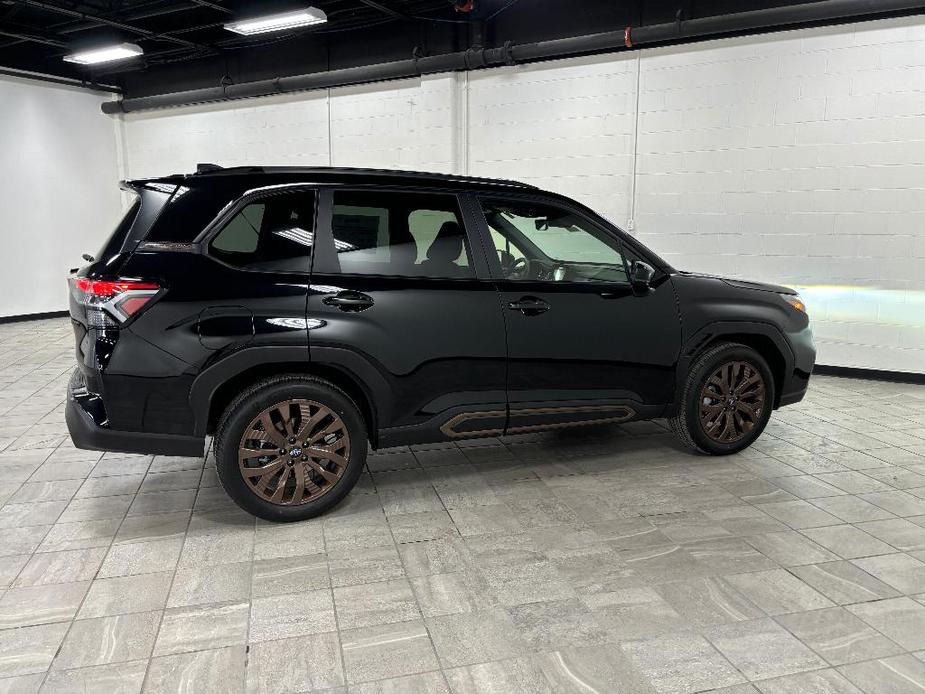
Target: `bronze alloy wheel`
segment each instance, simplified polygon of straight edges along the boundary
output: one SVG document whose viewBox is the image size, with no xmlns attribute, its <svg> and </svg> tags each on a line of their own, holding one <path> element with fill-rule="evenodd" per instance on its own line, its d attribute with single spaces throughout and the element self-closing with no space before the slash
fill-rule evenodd
<svg viewBox="0 0 925 694">
<path fill-rule="evenodd" d="M 331 408 L 311 400 L 293 398 L 268 407 L 250 422 L 243 435 L 238 450 L 238 458 L 240 471 L 249 488 L 262 499 L 276 505 L 293 506 L 316 500 L 332 489 L 345 473 L 350 456 L 350 438 L 344 421 Z"/>
<path fill-rule="evenodd" d="M 734 443 L 747 436 L 760 421 L 766 398 L 766 386 L 761 373 L 750 363 L 743 361 L 733 361 L 722 364 L 710 375 L 702 389 L 699 408 L 699 416 L 704 433 L 712 440 L 722 443 Z"/>
</svg>

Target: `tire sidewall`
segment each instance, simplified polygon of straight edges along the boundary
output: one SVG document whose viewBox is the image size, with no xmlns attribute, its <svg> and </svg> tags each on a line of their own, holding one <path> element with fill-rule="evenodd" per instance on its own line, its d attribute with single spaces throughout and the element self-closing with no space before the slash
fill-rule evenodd
<svg viewBox="0 0 925 694">
<path fill-rule="evenodd" d="M 691 381 L 684 406 L 690 435 L 698 447 L 708 453 L 716 455 L 726 455 L 736 453 L 750 446 L 763 432 L 769 420 L 775 397 L 773 376 L 765 359 L 757 352 L 751 348 L 743 345 L 731 345 L 726 349 L 722 350 L 699 364 L 691 375 Z M 699 416 L 701 391 L 706 381 L 720 365 L 732 361 L 745 361 L 758 370 L 764 380 L 766 397 L 761 416 L 757 424 L 748 435 L 737 441 L 729 443 L 720 443 L 707 436 L 702 427 Z"/>
<path fill-rule="evenodd" d="M 232 405 L 216 432 L 215 447 L 216 468 L 219 479 L 227 494 L 241 508 L 258 517 L 275 522 L 292 522 L 310 518 L 325 512 L 344 498 L 357 482 L 365 464 L 367 445 L 365 429 L 362 418 L 353 402 L 339 390 L 320 382 L 292 378 L 277 382 L 258 386 Z M 270 503 L 253 492 L 240 473 L 237 455 L 239 443 L 246 427 L 265 409 L 288 399 L 303 399 L 316 401 L 332 409 L 345 423 L 350 439 L 350 453 L 346 470 L 334 487 L 316 500 L 295 506 L 283 506 Z"/>
</svg>

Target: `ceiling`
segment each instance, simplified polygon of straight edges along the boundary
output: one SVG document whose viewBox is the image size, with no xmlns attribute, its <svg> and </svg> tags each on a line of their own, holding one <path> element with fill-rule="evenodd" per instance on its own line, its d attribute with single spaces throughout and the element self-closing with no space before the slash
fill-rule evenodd
<svg viewBox="0 0 925 694">
<path fill-rule="evenodd" d="M 462 50 L 473 45 L 498 46 L 507 41 L 536 41 L 673 21 L 678 16 L 696 18 L 770 7 L 810 3 L 783 0 L 305 0 L 328 13 L 327 24 L 257 37 L 241 37 L 222 28 L 231 19 L 292 9 L 293 0 L 250 1 L 236 0 L 96 0 L 85 2 L 42 0 L 0 0 L 0 66 L 118 86 L 127 96 L 141 96 L 340 68 L 409 58 L 415 49 L 427 55 Z M 61 58 L 72 50 L 115 42 L 133 42 L 145 49 L 143 58 L 91 68 L 64 62 Z"/>
</svg>

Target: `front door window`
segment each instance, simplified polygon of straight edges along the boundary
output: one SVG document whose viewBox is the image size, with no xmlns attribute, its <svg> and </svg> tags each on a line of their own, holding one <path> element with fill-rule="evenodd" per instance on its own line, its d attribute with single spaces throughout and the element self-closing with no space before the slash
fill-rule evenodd
<svg viewBox="0 0 925 694">
<path fill-rule="evenodd" d="M 483 200 L 481 204 L 501 266 L 504 277 L 511 280 L 532 281 L 627 282 L 627 271 L 619 243 L 582 217 L 566 209 L 550 205 L 519 202 Z"/>
</svg>

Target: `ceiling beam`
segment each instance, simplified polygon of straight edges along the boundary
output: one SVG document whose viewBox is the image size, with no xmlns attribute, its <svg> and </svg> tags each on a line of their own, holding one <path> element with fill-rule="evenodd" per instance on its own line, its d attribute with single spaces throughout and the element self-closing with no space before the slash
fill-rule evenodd
<svg viewBox="0 0 925 694">
<path fill-rule="evenodd" d="M 378 11 L 398 19 L 412 19 L 409 15 L 389 7 L 380 3 L 375 0 L 359 0 L 360 3 Z"/>
<path fill-rule="evenodd" d="M 121 14 L 120 19 L 129 22 L 163 16 L 170 14 L 198 9 L 200 6 L 195 3 L 185 3 L 153 10 L 137 10 L 133 12 Z M 71 34 L 91 30 L 99 27 L 99 23 L 85 22 L 70 22 L 67 21 L 49 25 L 45 28 L 52 31 L 57 35 Z M 25 39 L 20 39 L 0 43 L 0 49 L 24 43 Z M 21 9 L 24 5 L 14 5 L 9 14 L 12 15 L 16 10 Z"/>
<path fill-rule="evenodd" d="M 117 28 L 143 37 L 148 39 L 169 42 L 191 48 L 213 52 L 218 51 L 214 47 L 180 38 L 171 34 L 152 31 L 136 26 L 104 17 L 54 5 L 36 0 L 17 0 L 18 4 L 68 16 L 73 18 Z"/>
<path fill-rule="evenodd" d="M 190 0 L 194 5 L 211 9 L 226 13 L 232 13 L 231 9 L 215 3 L 204 0 Z"/>
<path fill-rule="evenodd" d="M 3 36 L 16 39 L 23 42 L 32 42 L 39 43 L 60 48 L 67 48 L 66 42 L 56 40 L 51 38 L 32 34 L 12 32 L 4 29 L 0 29 L 0 36 Z"/>
</svg>

